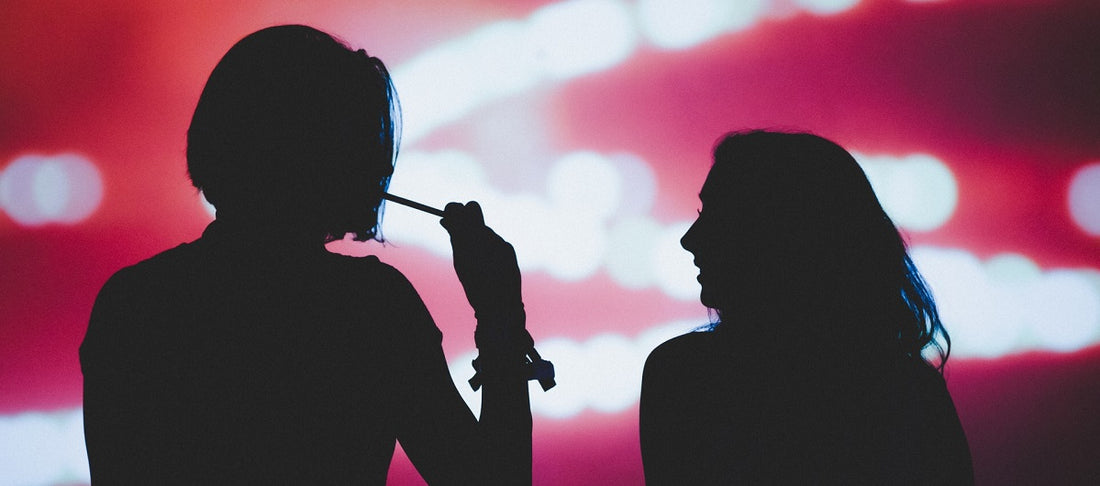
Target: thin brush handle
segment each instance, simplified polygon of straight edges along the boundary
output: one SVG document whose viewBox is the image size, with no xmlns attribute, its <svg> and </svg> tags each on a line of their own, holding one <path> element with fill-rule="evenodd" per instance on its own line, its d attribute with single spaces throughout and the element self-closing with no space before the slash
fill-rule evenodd
<svg viewBox="0 0 1100 486">
<path fill-rule="evenodd" d="M 440 217 L 445 216 L 443 211 L 427 205 L 384 192 L 382 194 L 382 198 L 392 202 L 412 208 Z"/>
</svg>

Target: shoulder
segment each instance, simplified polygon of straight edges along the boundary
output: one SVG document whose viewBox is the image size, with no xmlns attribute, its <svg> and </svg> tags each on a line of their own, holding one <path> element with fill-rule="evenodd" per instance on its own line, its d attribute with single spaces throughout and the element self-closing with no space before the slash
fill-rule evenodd
<svg viewBox="0 0 1100 486">
<path fill-rule="evenodd" d="M 912 391 L 924 396 L 947 394 L 946 382 L 939 370 L 927 362 L 917 359 L 907 359 L 896 364 L 894 368 L 896 375 L 896 382 L 906 384 Z"/>
<path fill-rule="evenodd" d="M 713 369 L 717 355 L 715 351 L 716 341 L 713 332 L 691 332 L 670 339 L 656 347 L 647 357 L 643 371 L 643 390 L 649 390 L 688 386 L 687 381 L 700 379 L 710 373 L 700 373 L 700 371 Z"/>
<path fill-rule="evenodd" d="M 646 361 L 646 367 L 689 361 L 694 361 L 705 355 L 710 355 L 711 348 L 715 345 L 714 332 L 698 331 L 688 333 L 672 338 L 657 346 L 649 355 Z"/>
<path fill-rule="evenodd" d="M 408 278 L 398 269 L 381 261 L 375 256 L 355 257 L 330 253 L 324 255 L 325 266 L 330 269 L 327 273 L 337 280 L 354 286 L 362 291 L 374 294 L 391 296 L 396 297 L 404 295 L 417 295 L 415 288 Z"/>
<path fill-rule="evenodd" d="M 114 273 L 105 283 L 100 291 L 100 299 L 123 294 L 143 295 L 153 292 L 164 283 L 170 281 L 170 277 L 177 273 L 193 268 L 195 249 L 191 243 L 185 243 L 171 249 L 166 250 L 140 262 L 124 267 Z"/>
<path fill-rule="evenodd" d="M 925 462 L 924 472 L 929 478 L 926 483 L 973 484 L 973 467 L 966 436 L 943 375 L 931 364 L 916 359 L 906 364 L 901 372 L 908 386 L 898 393 L 904 402 L 897 409 L 905 414 L 905 426 L 910 440 L 908 456 Z"/>
<path fill-rule="evenodd" d="M 911 364 L 906 376 L 909 378 L 914 394 L 920 397 L 920 402 L 930 413 L 953 420 L 957 420 L 957 414 L 944 377 L 938 369 L 922 360 Z"/>
<path fill-rule="evenodd" d="M 381 261 L 376 256 L 356 257 L 334 254 L 329 254 L 326 258 L 328 263 L 336 268 L 335 272 L 343 290 L 336 290 L 342 295 L 366 307 L 382 321 L 399 322 L 404 336 L 438 342 L 441 335 L 423 300 L 411 281 L 399 269 Z"/>
<path fill-rule="evenodd" d="M 153 347 L 148 343 L 163 334 L 157 325 L 158 309 L 168 308 L 179 300 L 173 292 L 172 284 L 177 274 L 187 271 L 189 260 L 186 255 L 193 250 L 188 243 L 163 252 L 135 264 L 124 267 L 111 275 L 99 290 L 92 309 L 87 329 L 79 350 L 82 366 L 87 373 L 89 362 L 104 363 L 110 362 L 114 368 L 122 368 L 129 357 L 146 352 Z"/>
</svg>

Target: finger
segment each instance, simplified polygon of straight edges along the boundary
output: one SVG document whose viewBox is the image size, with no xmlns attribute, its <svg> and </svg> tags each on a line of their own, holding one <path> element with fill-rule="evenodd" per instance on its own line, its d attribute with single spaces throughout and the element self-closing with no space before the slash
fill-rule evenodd
<svg viewBox="0 0 1100 486">
<path fill-rule="evenodd" d="M 479 204 L 477 201 L 469 201 L 465 206 L 467 213 L 468 217 L 471 218 L 471 223 L 484 225 L 484 218 L 481 206 Z"/>
<path fill-rule="evenodd" d="M 461 203 L 451 202 L 444 207 L 443 213 L 444 213 L 443 217 L 440 221 L 440 224 L 450 233 L 462 226 L 463 224 L 464 216 L 463 218 L 465 208 Z"/>
<path fill-rule="evenodd" d="M 484 227 L 484 217 L 480 206 L 475 200 L 464 204 L 453 202 L 447 204 L 444 209 L 444 214 L 443 218 L 440 222 L 448 231 L 453 233 L 456 230 L 469 230 Z"/>
</svg>

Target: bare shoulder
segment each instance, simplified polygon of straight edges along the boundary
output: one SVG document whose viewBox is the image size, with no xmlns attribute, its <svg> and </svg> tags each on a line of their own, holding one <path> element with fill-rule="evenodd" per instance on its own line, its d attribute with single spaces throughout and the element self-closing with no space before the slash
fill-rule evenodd
<svg viewBox="0 0 1100 486">
<path fill-rule="evenodd" d="M 657 346 L 648 356 L 645 366 L 645 373 L 650 374 L 659 369 L 673 369 L 692 368 L 704 365 L 704 361 L 713 357 L 713 350 L 715 338 L 713 332 L 691 332 L 672 338 Z"/>
</svg>

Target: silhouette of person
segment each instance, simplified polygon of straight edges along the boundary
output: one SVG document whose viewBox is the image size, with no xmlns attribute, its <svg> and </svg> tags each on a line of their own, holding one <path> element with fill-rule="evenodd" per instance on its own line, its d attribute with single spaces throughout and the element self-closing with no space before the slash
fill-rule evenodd
<svg viewBox="0 0 1100 486">
<path fill-rule="evenodd" d="M 262 29 L 234 44 L 214 69 L 199 100 L 188 133 L 187 161 L 191 179 L 218 211 L 201 237 L 116 272 L 99 292 L 80 353 L 84 382 L 85 435 L 93 484 L 383 484 L 398 440 L 422 476 L 431 484 L 529 484 L 531 480 L 531 419 L 523 353 L 529 342 L 520 290 L 520 275 L 512 247 L 485 225 L 477 203 L 447 205 L 441 223 L 451 236 L 455 268 L 479 323 L 475 334 L 484 391 L 481 420 L 475 418 L 456 390 L 441 348 L 441 334 L 411 283 L 397 270 L 372 257 L 355 258 L 328 253 L 323 244 L 353 232 L 361 240 L 380 237 L 381 198 L 393 171 L 399 127 L 398 105 L 384 63 L 311 27 L 290 25 Z"/>
<path fill-rule="evenodd" d="M 702 302 L 717 317 L 711 326 L 666 341 L 649 355 L 644 370 L 640 409 L 640 435 L 647 484 L 972 484 L 972 466 L 967 442 L 941 373 L 951 345 L 930 293 L 909 256 L 902 238 L 880 205 L 868 181 L 854 158 L 837 144 L 812 134 L 753 131 L 728 134 L 715 148 L 713 165 L 699 194 L 702 210 L 681 241 L 699 269 Z M 923 357 L 924 351 L 937 351 L 936 366 Z"/>
</svg>

